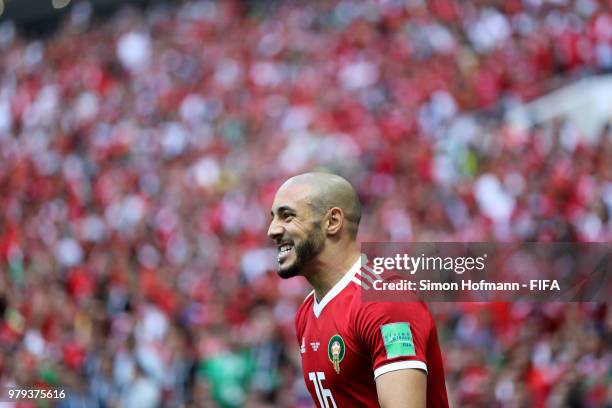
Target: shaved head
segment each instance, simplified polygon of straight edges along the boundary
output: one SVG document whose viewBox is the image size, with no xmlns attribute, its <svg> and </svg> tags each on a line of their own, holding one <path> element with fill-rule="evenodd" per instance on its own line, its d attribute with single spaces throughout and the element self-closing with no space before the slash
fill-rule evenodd
<svg viewBox="0 0 612 408">
<path fill-rule="evenodd" d="M 277 259 L 279 264 L 278 275 L 282 278 L 288 278 L 301 274 L 308 277 L 323 263 L 329 262 L 330 256 L 334 257 L 344 253 L 359 254 L 356 242 L 356 238 L 361 215 L 361 207 L 356 192 L 347 180 L 337 175 L 326 173 L 306 173 L 290 178 L 277 190 L 270 212 L 271 220 L 267 235 L 276 243 L 278 251 Z"/>
<path fill-rule="evenodd" d="M 352 238 L 356 237 L 361 216 L 361 206 L 356 192 L 353 187 L 347 180 L 340 176 L 334 174 L 319 172 L 312 172 L 298 175 L 291 178 L 284 183 L 283 187 L 293 185 L 304 185 L 308 187 L 307 194 L 307 201 L 314 211 L 321 216 L 331 208 L 336 207 L 342 209 L 347 224 L 348 230 Z"/>
</svg>

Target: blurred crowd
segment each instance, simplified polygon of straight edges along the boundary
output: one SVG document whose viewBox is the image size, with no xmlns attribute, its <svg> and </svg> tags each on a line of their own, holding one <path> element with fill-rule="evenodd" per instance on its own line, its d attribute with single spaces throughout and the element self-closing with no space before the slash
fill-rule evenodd
<svg viewBox="0 0 612 408">
<path fill-rule="evenodd" d="M 356 186 L 364 205 L 360 241 L 610 241 L 612 237 L 612 128 L 604 127 L 597 138 L 586 140 L 572 124 L 562 119 L 526 130 L 514 129 L 499 119 L 503 111 L 581 77 L 612 70 L 612 2 L 588 0 L 458 1 L 387 0 L 242 3 L 227 0 L 159 3 L 144 10 L 125 8 L 106 20 L 97 20 L 88 2 L 77 3 L 58 31 L 43 38 L 27 38 L 10 21 L 0 25 L 0 387 L 64 387 L 69 395 L 57 407 L 310 407 L 312 403 L 303 385 L 292 316 L 309 288 L 301 278 L 281 282 L 274 273 L 276 253 L 265 236 L 273 194 L 282 181 L 295 173 L 318 168 L 342 173 Z M 612 407 L 612 310 L 608 304 L 506 304 L 432 304 L 440 334 L 452 407 Z M 16 406 L 46 405 L 22 402 Z"/>
</svg>

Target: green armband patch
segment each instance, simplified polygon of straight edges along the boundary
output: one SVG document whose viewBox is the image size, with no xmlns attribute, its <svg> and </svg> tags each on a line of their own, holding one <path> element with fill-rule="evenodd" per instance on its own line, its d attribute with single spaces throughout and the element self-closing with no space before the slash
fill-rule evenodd
<svg viewBox="0 0 612 408">
<path fill-rule="evenodd" d="M 403 356 L 415 356 L 416 354 L 412 334 L 410 328 L 410 324 L 405 322 L 393 323 L 381 326 L 381 331 L 388 358 L 393 358 Z"/>
</svg>

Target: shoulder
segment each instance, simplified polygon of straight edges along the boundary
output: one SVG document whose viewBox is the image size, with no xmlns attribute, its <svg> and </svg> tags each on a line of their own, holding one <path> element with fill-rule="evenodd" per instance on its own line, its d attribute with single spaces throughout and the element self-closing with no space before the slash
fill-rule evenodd
<svg viewBox="0 0 612 408">
<path fill-rule="evenodd" d="M 354 291 L 351 307 L 356 324 L 371 321 L 377 322 L 394 321 L 401 319 L 405 321 L 417 321 L 422 325 L 427 326 L 433 320 L 426 304 L 414 293 L 402 295 L 402 299 L 395 298 L 391 298 L 387 301 L 383 296 L 373 297 L 374 301 L 365 301 L 363 296 L 361 296 L 363 290 L 372 290 L 375 280 L 381 280 L 379 276 L 374 275 L 367 270 L 362 269 L 355 276 L 354 281 L 357 287 L 361 286 L 361 290 Z M 384 276 L 384 281 L 389 282 L 400 278 L 394 275 Z"/>
<path fill-rule="evenodd" d="M 300 305 L 297 310 L 296 317 L 297 318 L 301 315 L 305 313 L 312 308 L 314 297 L 314 290 L 313 290 L 306 296 Z"/>
<path fill-rule="evenodd" d="M 295 323 L 296 329 L 299 333 L 301 327 L 305 322 L 305 320 L 308 315 L 308 313 L 312 313 L 313 302 L 314 296 L 314 291 L 311 291 L 305 298 L 301 304 L 298 308 L 295 315 Z"/>
<path fill-rule="evenodd" d="M 434 326 L 433 319 L 426 305 L 422 301 L 400 302 L 362 302 L 361 299 L 355 299 L 353 308 L 354 316 L 353 316 L 355 327 L 358 331 L 367 331 L 373 327 L 378 328 L 386 324 L 398 322 L 406 322 L 419 327 L 423 330 L 428 331 Z"/>
</svg>

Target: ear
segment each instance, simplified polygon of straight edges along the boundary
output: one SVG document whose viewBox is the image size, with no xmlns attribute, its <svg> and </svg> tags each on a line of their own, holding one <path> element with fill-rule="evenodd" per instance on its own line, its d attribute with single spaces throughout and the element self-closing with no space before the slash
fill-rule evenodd
<svg viewBox="0 0 612 408">
<path fill-rule="evenodd" d="M 338 233 L 341 229 L 343 225 L 344 221 L 344 214 L 342 209 L 338 207 L 334 207 L 329 210 L 326 222 L 327 226 L 326 230 L 327 234 L 334 235 Z"/>
</svg>

